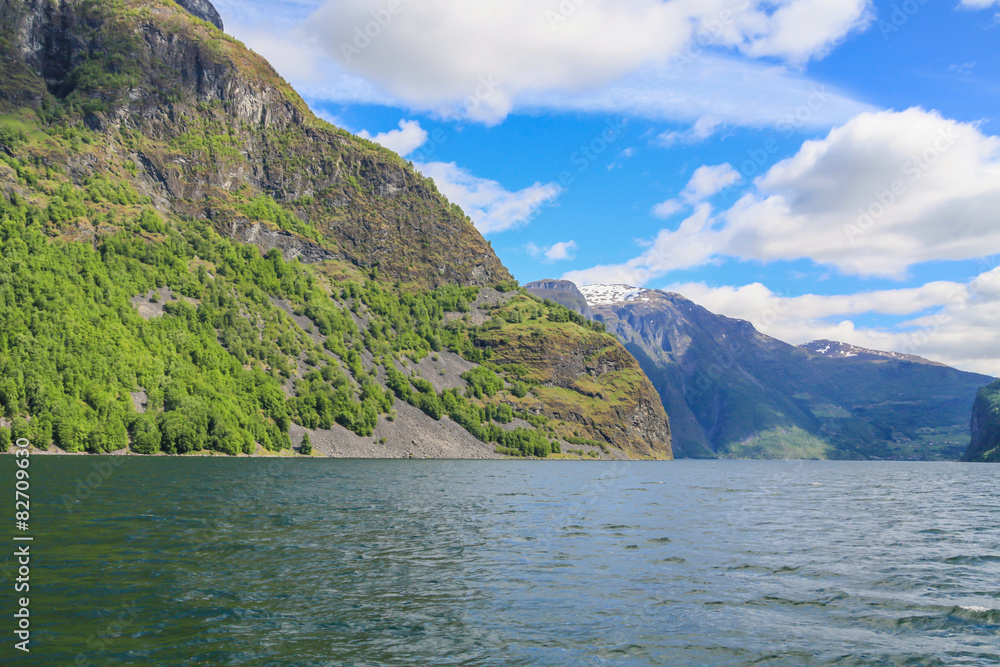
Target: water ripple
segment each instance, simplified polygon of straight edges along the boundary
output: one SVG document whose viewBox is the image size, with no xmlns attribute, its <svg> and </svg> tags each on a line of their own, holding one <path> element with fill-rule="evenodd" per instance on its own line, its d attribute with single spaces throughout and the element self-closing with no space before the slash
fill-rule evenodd
<svg viewBox="0 0 1000 667">
<path fill-rule="evenodd" d="M 38 590 L 33 592 L 37 664 L 80 664 L 79 654 L 95 665 L 628 665 L 703 666 L 994 665 L 1000 663 L 999 527 L 987 519 L 998 506 L 992 467 L 953 464 L 695 461 L 615 464 L 615 468 L 585 463 L 129 459 L 69 513 L 60 499 L 92 462 L 83 456 L 33 461 Z"/>
</svg>

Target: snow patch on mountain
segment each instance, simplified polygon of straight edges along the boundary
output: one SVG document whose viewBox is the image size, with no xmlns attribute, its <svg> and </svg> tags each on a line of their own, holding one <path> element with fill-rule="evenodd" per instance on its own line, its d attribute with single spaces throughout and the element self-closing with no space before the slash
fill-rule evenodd
<svg viewBox="0 0 1000 667">
<path fill-rule="evenodd" d="M 860 357 L 869 359 L 876 358 L 883 358 L 910 361 L 920 363 L 928 363 L 934 365 L 941 365 L 913 355 L 889 351 L 872 350 L 841 342 L 826 340 L 817 340 L 798 347 L 814 354 L 830 358 L 845 358 Z"/>
<path fill-rule="evenodd" d="M 621 284 L 613 284 L 611 285 L 587 285 L 579 288 L 590 306 L 606 306 L 637 301 L 649 301 L 649 297 L 643 296 L 652 291 L 644 288 L 638 288 Z"/>
</svg>

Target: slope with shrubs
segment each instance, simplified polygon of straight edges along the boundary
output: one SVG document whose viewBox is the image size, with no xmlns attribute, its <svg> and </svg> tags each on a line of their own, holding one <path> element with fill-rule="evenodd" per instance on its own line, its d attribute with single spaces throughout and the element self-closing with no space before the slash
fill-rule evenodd
<svg viewBox="0 0 1000 667">
<path fill-rule="evenodd" d="M 69 451 L 109 452 L 127 447 L 142 453 L 212 450 L 231 454 L 291 448 L 290 424 L 370 435 L 380 419 L 392 418 L 395 400 L 411 402 L 433 421 L 447 417 L 507 455 L 547 456 L 572 441 L 601 443 L 635 456 L 669 457 L 669 432 L 663 411 L 644 416 L 643 428 L 617 429 L 604 421 L 645 411 L 640 394 L 652 388 L 634 364 L 590 370 L 578 386 L 558 387 L 570 397 L 602 391 L 618 412 L 591 413 L 588 403 L 569 411 L 551 398 L 544 358 L 510 364 L 506 342 L 517 337 L 517 323 L 491 315 L 506 303 L 529 304 L 546 337 L 597 335 L 563 307 L 526 297 L 467 218 L 397 156 L 318 120 L 267 64 L 210 24 L 194 18 L 168 0 L 45 3 L 31 0 L 0 0 L 0 228 L 0 448 L 16 436 Z M 464 375 L 465 387 L 437 390 L 426 380 L 404 372 L 402 360 L 450 350 L 476 365 Z"/>
</svg>

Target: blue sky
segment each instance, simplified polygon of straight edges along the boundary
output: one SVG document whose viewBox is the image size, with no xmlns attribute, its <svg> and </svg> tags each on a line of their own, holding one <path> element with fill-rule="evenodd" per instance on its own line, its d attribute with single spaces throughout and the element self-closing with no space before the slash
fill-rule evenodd
<svg viewBox="0 0 1000 667">
<path fill-rule="evenodd" d="M 263 55 L 297 88 L 321 117 L 400 152 L 466 210 L 520 282 L 562 276 L 580 283 L 617 282 L 676 291 L 718 313 L 749 320 L 766 333 L 796 344 L 823 337 L 911 353 L 1000 376 L 1000 268 L 1000 125 L 1000 0 L 771 0 L 383 0 L 217 1 L 229 32 Z"/>
</svg>

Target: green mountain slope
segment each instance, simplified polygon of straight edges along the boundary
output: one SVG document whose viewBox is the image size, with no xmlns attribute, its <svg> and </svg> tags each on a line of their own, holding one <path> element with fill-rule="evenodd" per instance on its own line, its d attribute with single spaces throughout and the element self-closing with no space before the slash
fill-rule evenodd
<svg viewBox="0 0 1000 667">
<path fill-rule="evenodd" d="M 314 445 L 327 440 L 368 439 L 405 412 L 413 439 L 432 441 L 448 421 L 481 447 L 476 452 L 545 456 L 570 449 L 599 456 L 670 457 L 669 426 L 653 388 L 613 337 L 565 308 L 525 296 L 467 217 L 397 155 L 320 121 L 264 61 L 216 28 L 168 0 L 63 1 L 0 0 L 0 320 L 0 448 L 16 436 L 71 451 L 226 452 L 282 451 L 307 434 Z M 532 321 L 542 342 L 615 358 L 616 364 L 565 364 L 562 358 L 515 359 L 508 352 L 525 319 Z M 615 410 L 591 411 L 597 395 Z M 629 429 L 607 422 L 624 417 Z M 186 4 L 207 11 L 203 0 Z"/>
<path fill-rule="evenodd" d="M 1000 379 L 983 388 L 978 392 L 973 407 L 971 423 L 971 442 L 962 460 L 968 461 L 987 462 L 1000 462 Z"/>
<path fill-rule="evenodd" d="M 968 441 L 968 413 L 977 389 L 990 379 L 910 356 L 859 349 L 825 340 L 797 348 L 758 332 L 750 323 L 716 315 L 677 294 L 615 286 L 584 288 L 592 310 L 635 356 L 658 391 L 671 418 L 677 456 L 760 458 L 908 458 L 959 459 Z M 576 309 L 581 294 L 573 285 L 569 297 L 561 301 Z M 535 283 L 525 287 L 535 292 Z"/>
</svg>

